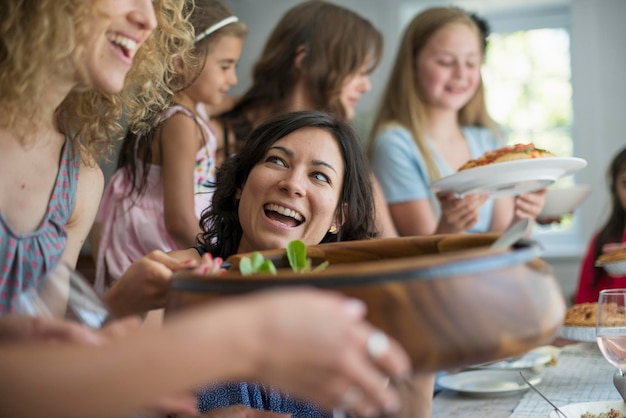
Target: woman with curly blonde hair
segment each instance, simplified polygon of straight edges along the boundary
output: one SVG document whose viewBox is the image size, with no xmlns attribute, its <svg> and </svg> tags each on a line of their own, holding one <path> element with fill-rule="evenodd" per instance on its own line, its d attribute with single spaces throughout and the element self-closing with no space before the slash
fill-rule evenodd
<svg viewBox="0 0 626 418">
<path fill-rule="evenodd" d="M 130 124 L 140 120 L 161 107 L 169 97 L 175 62 L 184 59 L 192 40 L 193 33 L 182 12 L 183 0 L 134 1 L 100 0 L 92 3 L 81 0 L 52 0 L 30 1 L 6 0 L 0 13 L 0 254 L 4 262 L 0 274 L 0 314 L 7 312 L 17 292 L 35 285 L 61 261 L 75 266 L 81 248 L 94 219 L 103 188 L 103 175 L 96 163 L 121 136 L 119 121 L 122 111 Z"/>
</svg>

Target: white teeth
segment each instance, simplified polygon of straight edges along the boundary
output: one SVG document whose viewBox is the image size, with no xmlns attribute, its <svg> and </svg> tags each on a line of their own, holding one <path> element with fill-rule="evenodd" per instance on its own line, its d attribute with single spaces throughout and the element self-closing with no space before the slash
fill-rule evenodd
<svg viewBox="0 0 626 418">
<path fill-rule="evenodd" d="M 300 222 L 302 222 L 304 218 L 301 214 L 295 211 L 288 208 L 283 207 L 276 204 L 268 204 L 263 207 L 267 210 L 273 211 L 278 213 L 284 216 L 290 217 Z"/>
<path fill-rule="evenodd" d="M 123 36 L 118 34 L 108 34 L 107 37 L 108 40 L 120 46 L 126 50 L 133 57 L 134 52 L 137 48 L 137 42 L 132 39 Z"/>
</svg>

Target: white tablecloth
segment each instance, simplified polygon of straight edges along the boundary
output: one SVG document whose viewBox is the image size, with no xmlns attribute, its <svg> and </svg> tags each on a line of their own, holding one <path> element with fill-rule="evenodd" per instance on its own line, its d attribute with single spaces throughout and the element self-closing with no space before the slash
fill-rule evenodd
<svg viewBox="0 0 626 418">
<path fill-rule="evenodd" d="M 565 347 L 559 355 L 556 366 L 544 368 L 541 372 L 542 381 L 536 386 L 559 407 L 572 403 L 622 399 L 614 387 L 612 378 L 616 369 L 603 358 L 595 343 L 583 343 Z M 463 396 L 455 392 L 444 390 L 434 398 L 432 418 L 465 417 L 490 418 L 547 418 L 552 410 L 551 406 L 532 390 L 502 398 L 472 398 Z"/>
</svg>

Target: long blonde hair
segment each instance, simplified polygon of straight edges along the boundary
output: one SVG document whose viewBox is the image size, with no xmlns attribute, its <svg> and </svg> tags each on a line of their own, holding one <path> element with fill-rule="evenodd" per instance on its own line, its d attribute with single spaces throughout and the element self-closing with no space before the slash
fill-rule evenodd
<svg viewBox="0 0 626 418">
<path fill-rule="evenodd" d="M 415 72 L 417 58 L 432 36 L 444 26 L 456 23 L 464 24 L 471 28 L 479 39 L 480 45 L 484 48 L 483 40 L 478 26 L 471 16 L 461 9 L 454 7 L 438 7 L 428 9 L 415 16 L 405 31 L 397 53 L 397 57 L 384 93 L 372 128 L 369 149 L 370 156 L 373 148 L 373 143 L 378 133 L 387 126 L 399 125 L 409 130 L 425 161 L 431 180 L 439 179 L 440 173 L 426 144 L 424 129 L 427 125 L 426 104 L 420 93 Z M 487 127 L 495 131 L 495 125 L 489 115 L 486 108 L 482 77 L 476 92 L 467 104 L 459 111 L 458 119 L 461 126 L 470 125 Z"/>
<path fill-rule="evenodd" d="M 115 141 L 121 139 L 123 132 L 119 122 L 123 113 L 127 122 L 141 129 L 141 121 L 150 119 L 149 115 L 163 108 L 171 95 L 170 82 L 175 73 L 175 61 L 186 58 L 193 43 L 193 29 L 183 14 L 184 0 L 155 0 L 154 5 L 159 25 L 137 53 L 133 67 L 127 76 L 123 91 L 118 94 L 104 94 L 88 86 L 75 86 L 56 111 L 56 124 L 59 131 L 70 137 L 80 150 L 83 161 L 90 162 L 108 155 Z M 81 42 L 89 31 L 89 26 L 98 10 L 91 1 L 79 0 L 4 0 L 0 16 L 0 106 L 3 110 L 0 120 L 0 125 L 25 133 L 29 128 L 30 119 L 38 120 L 38 103 L 47 88 L 50 74 L 67 71 L 68 64 L 82 71 L 81 58 L 84 48 Z"/>
</svg>

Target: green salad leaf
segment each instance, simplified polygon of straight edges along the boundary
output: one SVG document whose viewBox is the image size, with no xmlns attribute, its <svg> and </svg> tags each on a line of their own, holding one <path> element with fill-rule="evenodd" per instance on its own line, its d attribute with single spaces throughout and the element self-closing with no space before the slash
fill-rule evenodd
<svg viewBox="0 0 626 418">
<path fill-rule="evenodd" d="M 306 246 L 301 240 L 295 240 L 288 243 L 286 249 L 288 260 L 291 267 L 294 272 L 302 272 L 307 270 L 307 268 L 310 269 L 310 259 L 307 259 L 306 254 Z"/>
<path fill-rule="evenodd" d="M 326 261 L 312 269 L 312 260 L 306 256 L 306 246 L 301 240 L 295 240 L 288 243 L 286 250 L 287 256 L 290 266 L 294 272 L 304 273 L 313 272 L 319 272 L 323 270 L 330 264 Z M 240 273 L 245 276 L 260 273 L 269 273 L 275 275 L 277 274 L 276 267 L 270 259 L 265 259 L 260 252 L 253 252 L 250 257 L 242 257 L 239 264 Z"/>
</svg>

